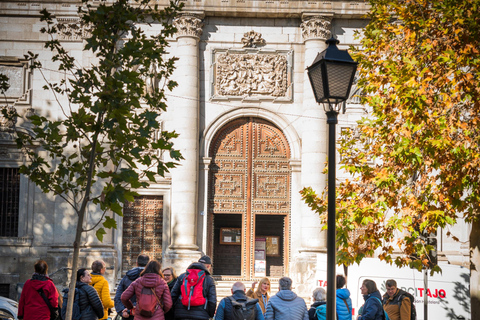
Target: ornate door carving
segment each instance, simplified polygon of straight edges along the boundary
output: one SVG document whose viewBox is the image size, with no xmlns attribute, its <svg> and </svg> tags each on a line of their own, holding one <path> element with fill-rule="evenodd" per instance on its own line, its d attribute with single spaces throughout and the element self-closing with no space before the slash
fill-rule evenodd
<svg viewBox="0 0 480 320">
<path fill-rule="evenodd" d="M 209 154 L 212 159 L 209 170 L 208 210 L 210 243 L 208 253 L 213 256 L 214 250 L 214 232 L 213 227 L 216 214 L 226 214 L 241 215 L 242 238 L 241 243 L 241 274 L 243 278 L 249 279 L 253 277 L 255 225 L 255 215 L 283 215 L 287 217 L 284 224 L 284 266 L 288 267 L 290 195 L 291 170 L 289 161 L 290 155 L 290 149 L 287 141 L 281 130 L 265 120 L 254 118 L 240 118 L 229 123 L 217 133 L 212 143 Z"/>
</svg>

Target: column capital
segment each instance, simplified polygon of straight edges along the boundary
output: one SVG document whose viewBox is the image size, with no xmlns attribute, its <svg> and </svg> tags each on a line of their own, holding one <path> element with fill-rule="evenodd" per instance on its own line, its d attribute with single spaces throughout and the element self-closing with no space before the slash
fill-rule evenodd
<svg viewBox="0 0 480 320">
<path fill-rule="evenodd" d="M 173 23 L 177 30 L 177 37 L 193 37 L 199 39 L 203 32 L 202 28 L 204 27 L 203 18 L 204 14 L 196 13 L 182 13 L 174 19 Z"/>
<path fill-rule="evenodd" d="M 331 37 L 331 26 L 332 16 L 327 14 L 314 14 L 316 15 L 308 14 L 303 14 L 302 18 L 302 22 L 300 26 L 302 30 L 302 34 L 304 41 L 315 39 L 326 40 Z"/>
</svg>

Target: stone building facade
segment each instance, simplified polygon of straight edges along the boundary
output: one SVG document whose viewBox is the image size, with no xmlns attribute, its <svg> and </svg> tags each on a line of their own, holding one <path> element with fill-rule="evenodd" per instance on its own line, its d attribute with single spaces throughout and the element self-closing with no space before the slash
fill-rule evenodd
<svg viewBox="0 0 480 320">
<path fill-rule="evenodd" d="M 147 190 L 139 190 L 141 195 L 134 203 L 126 204 L 123 217 L 116 217 L 119 229 L 109 232 L 100 243 L 91 232 L 84 236 L 80 266 L 88 267 L 98 257 L 108 263 L 107 275 L 112 289 L 118 277 L 133 265 L 137 254 L 145 252 L 180 271 L 204 253 L 213 257 L 213 272 L 217 279 L 252 281 L 261 276 L 263 266 L 266 275 L 273 278 L 285 275 L 293 277 L 298 293 L 308 297 L 316 284 L 316 274 L 326 255 L 326 237 L 318 218 L 301 200 L 299 192 L 305 185 L 320 191 L 326 186 L 326 175 L 322 174 L 327 156 L 327 128 L 325 112 L 315 101 L 306 70 L 318 53 L 326 49 L 325 40 L 335 35 L 342 50 L 357 43 L 353 33 L 366 25 L 367 3 L 363 1 L 233 0 L 186 0 L 183 12 L 175 21 L 179 33 L 170 40 L 170 54 L 179 58 L 173 78 L 180 84 L 168 97 L 168 108 L 162 119 L 164 128 L 181 133 L 175 144 L 186 159 L 164 179 Z M 58 285 L 66 284 L 68 269 L 71 264 L 75 215 L 60 199 L 44 194 L 17 171 L 24 158 L 12 140 L 8 123 L 2 122 L 0 130 L 0 170 L 4 184 L 1 191 L 12 201 L 13 215 L 1 211 L 0 233 L 0 294 L 16 297 L 17 288 L 31 276 L 35 259 L 43 258 L 49 263 L 51 275 Z M 82 63 L 87 64 L 93 59 L 82 51 L 82 38 L 76 27 L 77 1 L 0 1 L 0 71 L 10 77 L 11 85 L 6 98 L 23 117 L 17 124 L 28 130 L 27 114 L 33 112 L 54 117 L 62 116 L 51 92 L 42 90 L 44 76 L 52 82 L 64 77 L 50 60 L 52 54 L 42 47 L 46 38 L 39 31 L 42 26 L 38 12 L 44 7 L 52 12 L 63 29 L 59 40 Z M 466 264 L 469 244 L 449 241 L 441 230 L 439 238 L 442 259 L 455 264 Z M 339 116 L 338 131 L 353 127 L 366 111 L 354 95 L 347 103 L 347 112 Z M 23 56 L 29 51 L 39 53 L 44 69 L 42 74 L 30 71 Z M 468 226 L 460 224 L 456 233 L 468 239 Z M 143 26 L 151 35 L 158 32 L 159 25 Z M 90 222 L 99 216 L 91 212 Z"/>
</svg>

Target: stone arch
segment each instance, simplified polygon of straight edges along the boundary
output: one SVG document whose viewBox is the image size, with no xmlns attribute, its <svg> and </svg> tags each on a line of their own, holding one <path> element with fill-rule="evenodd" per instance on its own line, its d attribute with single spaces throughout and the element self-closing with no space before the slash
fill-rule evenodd
<svg viewBox="0 0 480 320">
<path fill-rule="evenodd" d="M 266 120 L 278 127 L 284 134 L 289 144 L 291 153 L 290 160 L 299 160 L 301 157 L 301 141 L 297 132 L 291 123 L 284 117 L 267 109 L 256 107 L 243 107 L 230 110 L 221 114 L 208 125 L 200 142 L 200 157 L 208 157 L 208 151 L 213 139 L 218 131 L 227 123 L 235 119 L 245 117 L 254 117 Z"/>
</svg>

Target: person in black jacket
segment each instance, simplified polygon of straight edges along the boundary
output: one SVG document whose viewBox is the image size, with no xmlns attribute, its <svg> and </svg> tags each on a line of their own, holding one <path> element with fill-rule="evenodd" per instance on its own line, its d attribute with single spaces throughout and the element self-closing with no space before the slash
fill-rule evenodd
<svg viewBox="0 0 480 320">
<path fill-rule="evenodd" d="M 199 259 L 199 262 L 192 263 L 187 269 L 199 269 L 205 272 L 206 274 L 203 285 L 203 295 L 206 299 L 206 306 L 191 306 L 189 309 L 181 303 L 181 287 L 186 276 L 186 272 L 180 275 L 171 293 L 172 299 L 174 306 L 174 313 L 175 319 L 190 319 L 207 320 L 214 317 L 217 301 L 216 294 L 215 281 L 210 275 L 209 269 L 212 263 L 210 257 L 204 256 Z"/>
<path fill-rule="evenodd" d="M 134 316 L 130 317 L 129 310 L 125 307 L 121 301 L 121 296 L 123 293 L 130 285 L 133 282 L 139 277 L 141 272 L 144 270 L 150 259 L 148 255 L 140 254 L 137 258 L 137 267 L 134 268 L 128 271 L 122 279 L 117 287 L 115 296 L 114 300 L 115 308 L 116 312 L 124 319 L 133 319 Z M 130 300 L 135 306 L 136 300 L 135 294 Z"/>
<path fill-rule="evenodd" d="M 324 288 L 319 287 L 314 290 L 312 294 L 313 302 L 309 310 L 308 311 L 309 320 L 317 320 L 316 312 L 316 308 L 322 305 L 326 308 L 326 292 Z"/>
<path fill-rule="evenodd" d="M 77 277 L 76 288 L 78 289 L 79 299 L 78 303 L 81 311 L 81 320 L 97 320 L 104 317 L 104 310 L 103 305 L 98 295 L 97 291 L 93 287 L 89 285 L 91 282 L 91 275 L 87 269 L 82 268 L 77 271 Z"/>
</svg>

